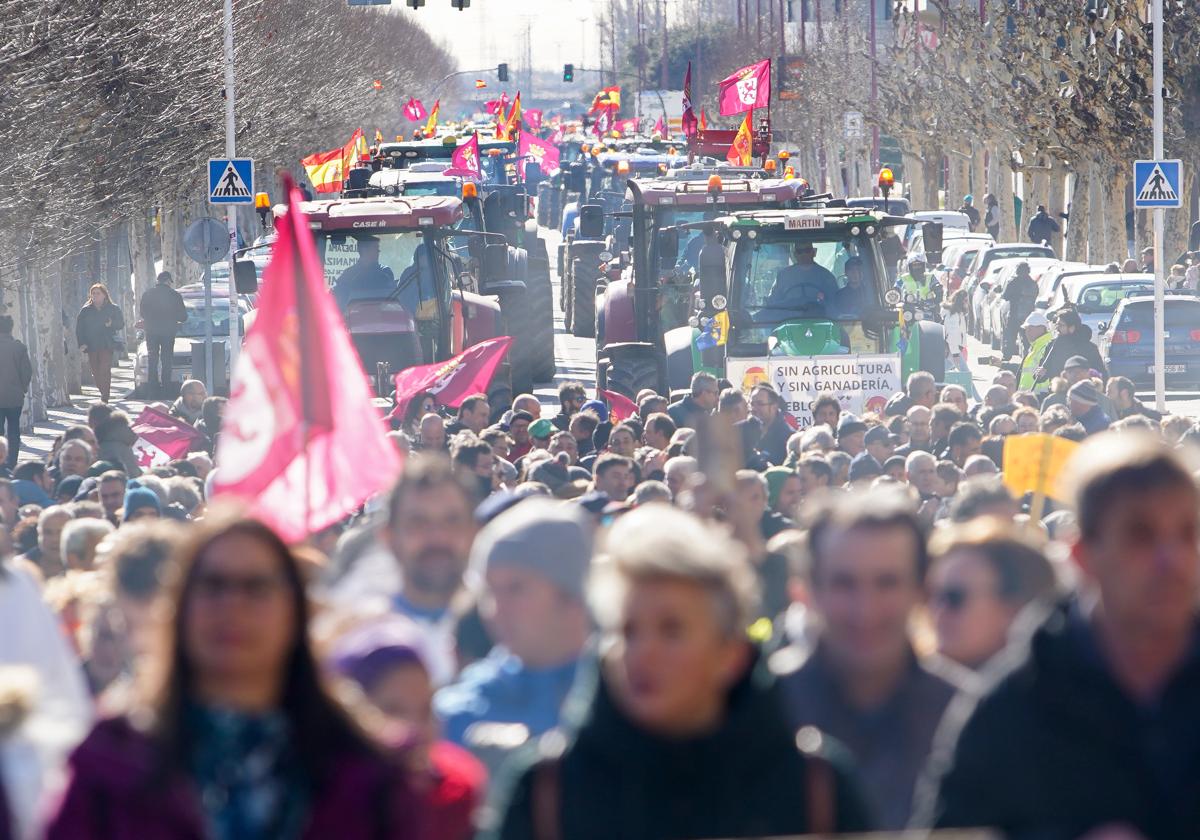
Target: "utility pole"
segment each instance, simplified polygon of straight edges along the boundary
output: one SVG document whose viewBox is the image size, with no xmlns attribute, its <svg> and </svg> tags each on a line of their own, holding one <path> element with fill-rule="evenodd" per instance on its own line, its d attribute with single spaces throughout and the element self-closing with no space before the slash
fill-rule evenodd
<svg viewBox="0 0 1200 840">
<path fill-rule="evenodd" d="M 644 13 L 644 0 L 638 0 L 636 14 L 638 54 L 637 58 L 638 70 L 638 85 L 635 115 L 640 117 L 642 92 L 645 85 L 645 59 L 646 55 Z"/>
<path fill-rule="evenodd" d="M 660 74 L 660 89 L 666 90 L 668 86 L 668 15 L 666 6 L 667 0 L 660 0 L 659 4 L 660 14 L 660 22 L 662 37 L 661 61 Z"/>
<path fill-rule="evenodd" d="M 1165 210 L 1160 207 L 1153 209 L 1155 290 L 1154 297 L 1154 338 L 1156 410 L 1165 413 L 1165 376 L 1166 372 L 1165 345 L 1165 301 L 1164 264 Z M 1163 0 L 1153 0 L 1152 9 L 1153 41 L 1153 81 L 1154 91 L 1153 114 L 1153 156 L 1156 161 L 1164 159 L 1164 112 L 1163 91 L 1164 81 L 1163 58 Z M 1184 184 L 1181 177 L 1180 188 Z"/>
<path fill-rule="evenodd" d="M 871 158 L 870 165 L 872 175 L 880 169 L 880 134 L 876 109 L 878 89 L 877 78 L 877 0 L 869 0 L 869 41 L 870 63 L 870 98 L 873 114 Z"/>
<path fill-rule="evenodd" d="M 236 287 L 235 255 L 237 248 L 237 212 L 235 204 L 227 207 L 227 221 L 229 240 L 228 302 L 229 306 L 229 339 L 227 352 L 229 369 L 227 386 L 231 388 L 233 371 L 240 347 L 240 316 L 239 299 Z M 224 0 L 224 58 L 226 130 L 225 147 L 226 157 L 231 160 L 236 157 L 235 92 L 235 81 L 232 0 Z"/>
</svg>

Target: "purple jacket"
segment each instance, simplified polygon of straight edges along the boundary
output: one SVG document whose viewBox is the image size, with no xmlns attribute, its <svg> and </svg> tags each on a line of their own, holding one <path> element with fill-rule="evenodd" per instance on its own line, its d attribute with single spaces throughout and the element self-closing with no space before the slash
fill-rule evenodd
<svg viewBox="0 0 1200 840">
<path fill-rule="evenodd" d="M 188 778 L 179 776 L 162 783 L 153 778 L 157 766 L 154 743 L 122 717 L 99 722 L 70 758 L 71 779 L 47 827 L 48 840 L 206 840 L 206 831 L 195 789 Z M 426 807 L 420 794 L 413 789 L 400 765 L 360 756 L 344 756 L 335 760 L 330 782 L 314 796 L 303 840 L 315 840 L 335 837 L 339 840 L 425 840 Z"/>
</svg>

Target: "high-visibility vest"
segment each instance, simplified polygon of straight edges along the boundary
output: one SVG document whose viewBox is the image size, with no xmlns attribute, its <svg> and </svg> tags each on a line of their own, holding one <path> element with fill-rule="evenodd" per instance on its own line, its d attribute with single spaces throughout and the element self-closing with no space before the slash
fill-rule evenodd
<svg viewBox="0 0 1200 840">
<path fill-rule="evenodd" d="M 924 275 L 923 281 L 919 281 L 908 272 L 900 278 L 901 290 L 907 294 L 914 294 L 920 301 L 933 296 L 931 280 L 928 274 Z"/>
<path fill-rule="evenodd" d="M 1018 389 L 1024 391 L 1034 391 L 1037 384 L 1035 371 L 1042 365 L 1054 337 L 1048 332 L 1040 336 L 1031 343 L 1029 351 L 1022 363 Z M 1048 390 L 1049 384 L 1047 380 L 1043 385 L 1043 390 Z"/>
</svg>

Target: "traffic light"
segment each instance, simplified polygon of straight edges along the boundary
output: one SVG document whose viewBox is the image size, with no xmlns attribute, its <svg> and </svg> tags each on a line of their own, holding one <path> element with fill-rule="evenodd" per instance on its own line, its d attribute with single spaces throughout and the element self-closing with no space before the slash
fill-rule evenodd
<svg viewBox="0 0 1200 840">
<path fill-rule="evenodd" d="M 470 0 L 451 0 L 451 6 L 456 9 L 460 11 L 464 10 L 470 6 Z"/>
<path fill-rule="evenodd" d="M 411 8 L 415 10 L 425 6 L 426 0 L 406 0 L 406 5 Z"/>
<path fill-rule="evenodd" d="M 509 82 L 509 72 L 507 63 L 500 63 L 497 68 L 498 81 L 503 82 Z"/>
<path fill-rule="evenodd" d="M 574 78 L 574 65 L 569 63 L 564 65 L 563 70 L 563 83 L 572 83 Z"/>
</svg>

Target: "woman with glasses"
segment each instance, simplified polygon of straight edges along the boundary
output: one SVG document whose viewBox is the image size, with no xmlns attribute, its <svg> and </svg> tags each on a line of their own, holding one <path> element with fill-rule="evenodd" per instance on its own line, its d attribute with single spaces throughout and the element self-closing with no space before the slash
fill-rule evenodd
<svg viewBox="0 0 1200 840">
<path fill-rule="evenodd" d="M 269 528 L 253 520 L 214 520 L 197 527 L 177 555 L 177 578 L 163 620 L 159 667 L 150 669 L 145 701 L 129 715 L 100 722 L 71 758 L 71 781 L 49 827 L 48 838 L 207 838 L 225 840 L 308 838 L 406 838 L 418 836 L 424 812 L 400 765 L 371 740 L 323 686 L 308 638 L 309 611 L 302 572 L 296 557 Z"/>
<path fill-rule="evenodd" d="M 1039 547 L 1007 521 L 986 517 L 945 529 L 934 536 L 931 545 L 932 561 L 929 574 L 929 602 L 939 653 L 972 669 L 980 669 L 1006 646 L 1010 627 L 1019 613 L 1032 602 L 1053 599 L 1059 588 L 1054 569 Z"/>
</svg>

